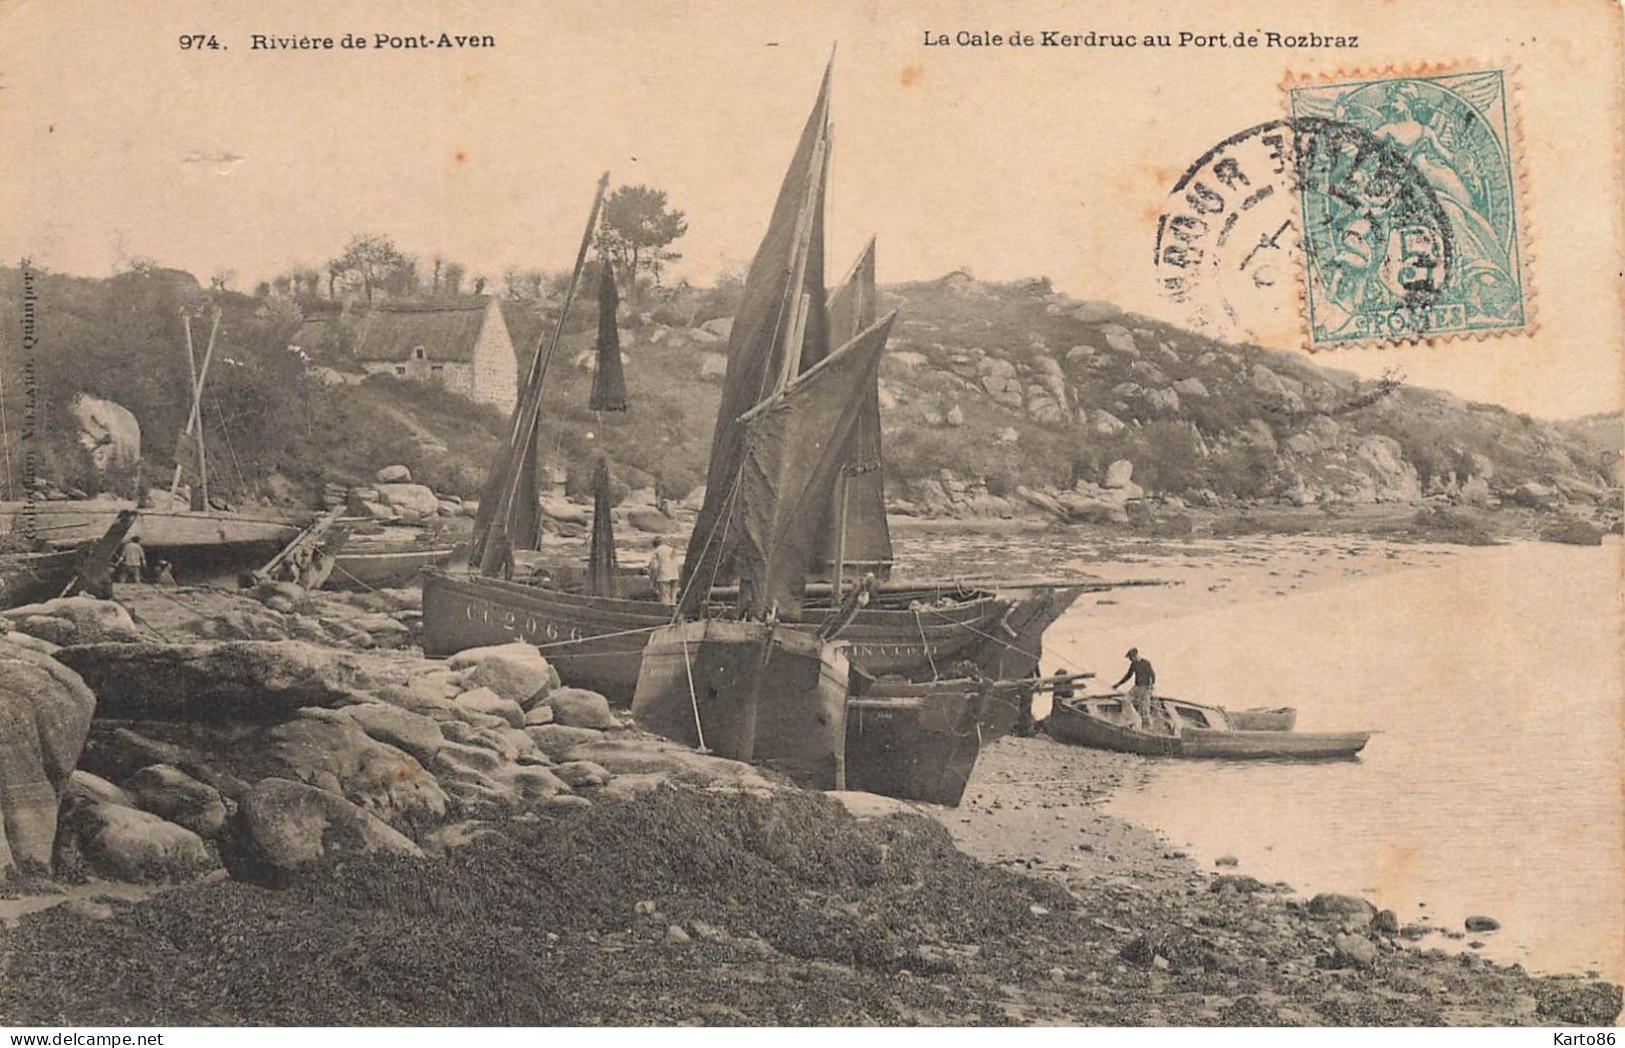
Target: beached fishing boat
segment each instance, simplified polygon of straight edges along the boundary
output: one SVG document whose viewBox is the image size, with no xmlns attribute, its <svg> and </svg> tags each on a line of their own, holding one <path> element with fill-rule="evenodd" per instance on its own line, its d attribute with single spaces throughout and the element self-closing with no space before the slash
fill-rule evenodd
<svg viewBox="0 0 1625 1048">
<path fill-rule="evenodd" d="M 945 681 L 902 686 L 914 694 L 871 694 L 847 702 L 845 751 L 848 789 L 949 806 L 958 806 L 983 744 L 978 722 L 987 691 L 962 685 L 966 682 Z"/>
<path fill-rule="evenodd" d="M 920 681 L 971 671 L 992 678 L 1025 678 L 1037 671 L 1043 631 L 1086 590 L 1111 585 L 1052 580 L 1023 580 L 1019 586 L 975 586 L 918 580 L 906 585 L 881 582 L 843 631 L 850 662 L 873 676 L 898 675 Z M 516 587 L 496 578 L 430 573 L 424 582 L 424 646 L 430 656 L 519 639 L 541 645 L 566 679 L 625 702 L 635 685 L 645 634 L 670 622 L 673 610 L 653 600 L 626 600 L 624 592 L 563 593 L 549 586 Z M 826 295 L 822 275 L 822 201 L 826 171 L 792 167 L 764 243 L 789 263 L 789 247 L 803 242 L 798 350 L 771 349 L 769 364 L 756 351 L 788 313 L 775 302 L 745 304 L 733 320 L 726 391 L 719 419 L 731 422 L 752 409 L 762 392 L 811 368 L 876 324 L 874 243 L 866 246 L 845 283 Z M 792 628 L 816 631 L 860 578 L 885 579 L 893 561 L 881 481 L 877 373 L 855 396 L 856 416 L 829 451 L 836 477 L 822 506 L 797 506 L 818 523 L 807 557 L 809 580 L 799 612 L 780 606 L 776 618 Z M 722 535 L 725 541 L 691 540 L 684 566 L 685 616 L 708 614 L 739 599 L 733 534 L 715 527 L 720 509 L 702 510 L 695 536 Z M 534 476 L 535 447 L 516 411 L 513 442 L 499 467 Z M 709 491 L 725 496 L 735 483 L 726 444 L 714 445 Z M 607 577 L 600 565 L 611 542 L 596 529 L 588 579 Z M 823 131 L 809 122 L 795 162 L 809 161 Z M 532 518 L 509 530 L 515 548 L 521 548 L 536 529 Z M 613 310 L 600 310 L 600 348 L 612 344 Z M 599 364 L 601 374 L 618 367 L 618 351 Z M 482 511 L 500 497 L 493 487 L 482 501 Z"/>
<path fill-rule="evenodd" d="M 844 789 L 845 709 L 850 673 L 844 642 L 832 639 L 851 620 L 867 590 L 855 591 L 850 608 L 837 604 L 821 624 L 808 623 L 804 614 L 805 587 L 818 536 L 857 428 L 859 402 L 878 381 L 878 364 L 894 318 L 888 314 L 830 352 L 822 275 L 821 219 L 829 142 L 829 75 L 828 70 L 781 189 L 772 219 L 751 266 L 730 335 L 729 359 L 713 441 L 707 490 L 685 562 L 677 622 L 652 631 L 632 701 L 634 718 L 647 729 L 701 744 L 726 757 L 772 763 L 805 787 Z M 718 580 L 737 581 L 737 598 L 728 619 L 715 618 L 709 590 Z M 726 726 L 721 735 L 705 735 L 706 720 Z"/>
<path fill-rule="evenodd" d="M 1161 697 L 1157 701 L 1177 723 L 1177 733 L 1168 733 L 1161 724 L 1151 731 L 1141 730 L 1124 696 L 1101 696 L 1058 701 L 1044 724 L 1046 732 L 1060 741 L 1139 755 L 1193 758 L 1323 760 L 1355 757 L 1369 741 L 1369 732 L 1316 732 L 1236 730 L 1218 708 Z"/>
<path fill-rule="evenodd" d="M 646 645 L 633 707 L 634 718 L 643 729 L 736 760 L 765 764 L 804 786 L 823 789 L 845 789 L 845 711 L 851 670 L 838 642 L 826 642 L 815 635 L 768 624 L 730 619 L 699 619 L 656 630 Z"/>
<path fill-rule="evenodd" d="M 619 702 L 630 702 L 648 633 L 670 622 L 673 609 L 654 600 L 615 598 L 429 569 L 424 582 L 425 654 L 439 659 L 469 648 L 521 640 L 539 646 L 567 682 L 597 691 Z M 1014 601 L 990 591 L 930 590 L 915 586 L 892 594 L 882 589 L 842 632 L 849 661 L 872 676 L 900 675 L 915 680 L 972 669 L 989 677 L 1016 678 L 1028 676 L 1044 630 L 1087 586 L 1061 586 Z M 832 609 L 828 598 L 805 601 L 802 615 L 813 622 L 822 621 Z M 729 592 L 719 590 L 716 601 L 728 600 Z M 781 620 L 793 629 L 811 627 Z"/>
<path fill-rule="evenodd" d="M 847 789 L 957 807 L 988 734 L 983 724 L 999 701 L 988 681 L 976 679 L 959 679 L 920 683 L 895 680 L 876 681 L 862 696 L 847 700 L 845 747 Z"/>
</svg>

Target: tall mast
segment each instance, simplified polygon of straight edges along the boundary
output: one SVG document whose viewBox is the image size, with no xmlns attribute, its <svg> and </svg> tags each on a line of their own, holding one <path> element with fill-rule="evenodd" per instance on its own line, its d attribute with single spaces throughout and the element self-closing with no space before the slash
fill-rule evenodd
<svg viewBox="0 0 1625 1048">
<path fill-rule="evenodd" d="M 483 531 L 477 530 L 474 540 L 481 573 L 490 576 L 501 571 L 514 538 L 515 506 L 521 496 L 534 504 L 536 491 L 520 492 L 521 479 L 534 472 L 525 468 L 526 460 L 533 459 L 541 396 L 547 371 L 558 346 L 596 228 L 609 178 L 607 170 L 599 180 L 570 281 L 545 353 L 539 349 L 533 356 L 523 398 L 516 406 L 498 502 Z M 493 543 L 489 540 L 494 529 L 501 529 L 502 542 Z"/>
</svg>

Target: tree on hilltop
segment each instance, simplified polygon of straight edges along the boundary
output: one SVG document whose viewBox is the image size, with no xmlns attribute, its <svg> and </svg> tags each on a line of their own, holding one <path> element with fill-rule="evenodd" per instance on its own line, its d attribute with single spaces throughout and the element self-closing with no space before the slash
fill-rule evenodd
<svg viewBox="0 0 1625 1048">
<path fill-rule="evenodd" d="M 395 293 L 408 293 L 417 288 L 416 259 L 402 253 L 388 236 L 364 233 L 353 236 L 340 255 L 327 263 L 330 297 L 337 281 L 344 280 L 359 284 L 370 304 L 375 289 L 384 288 Z"/>
<path fill-rule="evenodd" d="M 685 212 L 670 209 L 666 192 L 643 185 L 629 186 L 623 185 L 610 194 L 603 205 L 603 216 L 597 239 L 598 247 L 611 259 L 621 279 L 627 285 L 628 298 L 635 298 L 639 271 L 651 273 L 657 285 L 663 266 L 682 257 L 668 246 L 687 232 Z"/>
</svg>

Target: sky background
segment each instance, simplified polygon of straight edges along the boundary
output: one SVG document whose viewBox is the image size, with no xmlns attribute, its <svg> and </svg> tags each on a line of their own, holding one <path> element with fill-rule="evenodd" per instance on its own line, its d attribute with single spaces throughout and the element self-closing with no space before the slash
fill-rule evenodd
<svg viewBox="0 0 1625 1048">
<path fill-rule="evenodd" d="M 1293 4 L 1235 3 L 956 4 L 827 0 L 816 4 L 658 3 L 273 2 L 254 9 L 203 0 L 13 0 L 0 6 L 0 251 L 59 270 L 102 277 L 137 255 L 198 274 L 229 270 L 243 291 L 295 263 L 322 264 L 356 231 L 384 232 L 424 260 L 437 253 L 495 279 L 506 265 L 560 270 L 569 266 L 597 175 L 664 188 L 691 223 L 673 276 L 706 283 L 753 253 L 831 45 L 838 42 L 833 97 L 834 144 L 828 217 L 831 279 L 875 233 L 883 282 L 929 279 L 963 266 L 986 280 L 1048 275 L 1059 290 L 1178 321 L 1181 312 L 1160 296 L 1152 263 L 1156 220 L 1174 180 L 1218 140 L 1282 114 L 1285 75 L 1431 61 L 1515 66 L 1538 326 L 1535 335 L 1321 354 L 1322 362 L 1372 376 L 1397 365 L 1411 382 L 1557 419 L 1621 407 L 1621 202 L 1618 7 L 1598 0 L 1489 5 L 1417 0 Z M 1358 32 L 1358 51 L 925 48 L 925 31 Z M 441 33 L 495 34 L 494 51 L 250 51 L 250 36 Z M 1294 347 L 1297 300 L 1284 292 L 1276 316 L 1260 320 L 1272 345 Z M 211 32 L 228 50 L 181 52 L 177 36 Z"/>
</svg>

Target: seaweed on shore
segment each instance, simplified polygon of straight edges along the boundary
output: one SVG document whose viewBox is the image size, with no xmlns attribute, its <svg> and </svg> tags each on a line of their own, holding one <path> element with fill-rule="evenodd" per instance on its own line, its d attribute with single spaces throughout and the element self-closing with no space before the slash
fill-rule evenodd
<svg viewBox="0 0 1625 1048">
<path fill-rule="evenodd" d="M 530 1025 L 667 1022 L 699 1016 L 695 1009 L 722 996 L 736 999 L 717 1020 L 739 1022 L 909 1022 L 912 1007 L 937 1015 L 965 1012 L 967 1005 L 921 979 L 900 990 L 886 974 L 943 962 L 932 943 L 1007 943 L 1012 958 L 1039 909 L 1065 909 L 1073 901 L 1060 886 L 983 866 L 956 850 L 940 825 L 916 816 L 857 822 L 833 801 L 813 794 L 762 798 L 666 787 L 633 801 L 605 801 L 558 817 L 513 820 L 440 860 L 372 857 L 316 867 L 284 892 L 228 883 L 178 888 L 99 923 L 53 911 L 0 936 L 0 1021 L 25 1024 Z M 797 982 L 745 992 L 728 979 L 729 970 L 760 968 L 765 956 L 796 965 L 803 979 L 831 984 L 818 994 Z M 708 933 L 690 942 L 668 931 L 674 926 Z M 972 1010 L 966 1022 L 996 1019 Z"/>
</svg>

